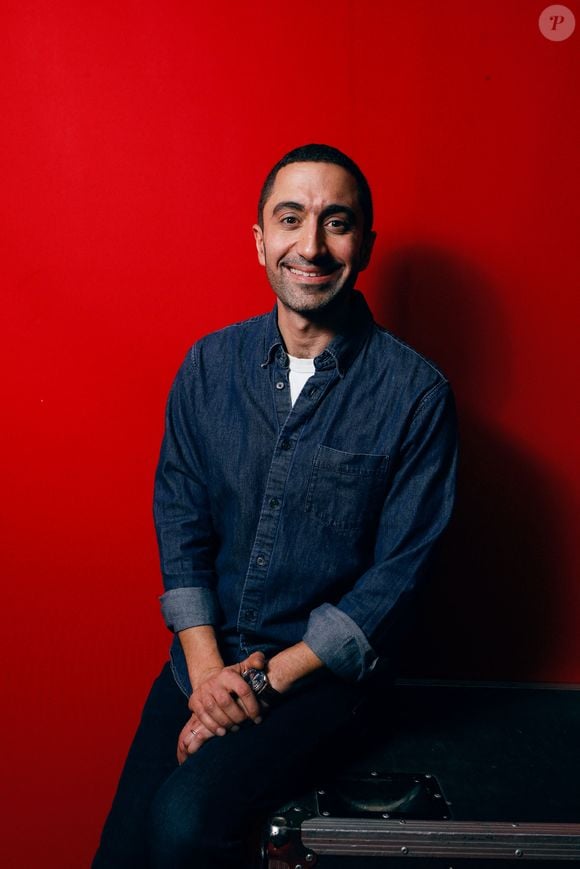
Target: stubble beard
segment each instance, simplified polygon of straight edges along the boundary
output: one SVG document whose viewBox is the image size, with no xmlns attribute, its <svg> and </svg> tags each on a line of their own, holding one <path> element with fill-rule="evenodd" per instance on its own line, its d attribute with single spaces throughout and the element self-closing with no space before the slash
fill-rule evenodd
<svg viewBox="0 0 580 869">
<path fill-rule="evenodd" d="M 314 317 L 318 312 L 323 313 L 330 307 L 334 307 L 340 300 L 350 296 L 350 288 L 347 284 L 343 284 L 339 281 L 332 285 L 320 285 L 316 287 L 290 283 L 290 280 L 286 281 L 283 276 L 266 266 L 268 280 L 276 296 L 285 307 L 294 312 L 309 317 Z"/>
</svg>

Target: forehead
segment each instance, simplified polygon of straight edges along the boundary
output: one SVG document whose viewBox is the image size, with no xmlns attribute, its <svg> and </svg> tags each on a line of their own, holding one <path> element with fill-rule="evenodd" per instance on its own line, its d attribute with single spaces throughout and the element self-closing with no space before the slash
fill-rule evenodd
<svg viewBox="0 0 580 869">
<path fill-rule="evenodd" d="M 277 203 L 286 201 L 298 203 L 310 209 L 319 210 L 330 204 L 343 204 L 356 211 L 360 211 L 357 186 L 354 177 L 344 168 L 335 164 L 312 162 L 291 163 L 281 169 L 276 176 L 271 193 L 266 203 L 266 210 L 271 213 Z"/>
</svg>

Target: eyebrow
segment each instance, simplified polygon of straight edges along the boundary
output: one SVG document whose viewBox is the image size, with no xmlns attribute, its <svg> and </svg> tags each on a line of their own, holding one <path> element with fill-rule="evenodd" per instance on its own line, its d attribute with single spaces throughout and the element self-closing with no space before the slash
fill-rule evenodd
<svg viewBox="0 0 580 869">
<path fill-rule="evenodd" d="M 350 206 L 339 204 L 331 204 L 322 210 L 321 217 L 325 218 L 337 213 L 346 214 L 351 222 L 356 223 L 356 213 Z"/>
<path fill-rule="evenodd" d="M 338 213 L 346 214 L 352 222 L 356 222 L 356 213 L 350 206 L 337 203 L 326 206 L 322 211 L 320 217 L 325 218 Z M 278 203 L 274 206 L 272 214 L 275 215 L 284 210 L 289 209 L 304 213 L 305 209 L 303 204 L 292 201 L 283 201 Z"/>
<path fill-rule="evenodd" d="M 276 204 L 273 210 L 273 215 L 275 215 L 282 211 L 286 209 L 290 209 L 302 212 L 305 210 L 304 206 L 299 203 L 291 201 L 284 201 Z"/>
</svg>

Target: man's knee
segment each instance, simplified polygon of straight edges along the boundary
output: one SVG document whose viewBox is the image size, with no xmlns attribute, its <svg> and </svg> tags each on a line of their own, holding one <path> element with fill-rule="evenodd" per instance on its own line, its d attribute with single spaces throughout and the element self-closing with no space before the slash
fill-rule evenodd
<svg viewBox="0 0 580 869">
<path fill-rule="evenodd" d="M 226 811 L 227 794 L 220 795 L 208 789 L 192 786 L 191 782 L 181 782 L 177 775 L 164 784 L 153 800 L 149 814 L 148 841 L 151 864 L 154 869 L 186 867 L 218 867 L 222 861 L 226 862 L 237 847 L 243 822 L 231 808 Z"/>
</svg>

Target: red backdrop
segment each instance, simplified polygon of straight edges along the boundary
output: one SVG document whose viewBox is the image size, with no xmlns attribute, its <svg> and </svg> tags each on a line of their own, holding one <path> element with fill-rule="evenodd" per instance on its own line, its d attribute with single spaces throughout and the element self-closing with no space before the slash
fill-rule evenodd
<svg viewBox="0 0 580 869">
<path fill-rule="evenodd" d="M 2 572 L 4 580 L 2 755 L 10 784 L 0 844 L 2 867 L 72 869 L 88 864 L 148 684 L 165 657 L 168 639 L 156 609 L 160 583 L 150 509 L 151 489 L 168 386 L 190 342 L 212 329 L 271 307 L 272 295 L 255 258 L 250 230 L 259 186 L 267 169 L 285 150 L 308 141 L 329 141 L 360 160 L 375 192 L 378 236 L 373 265 L 360 282 L 378 319 L 445 367 L 456 387 L 463 433 L 463 469 L 457 518 L 443 559 L 442 578 L 425 611 L 422 654 L 411 669 L 431 676 L 580 682 L 580 599 L 574 563 L 578 473 L 572 454 L 577 430 L 574 322 L 578 289 L 580 28 L 568 41 L 549 42 L 537 28 L 544 2 L 392 0 L 313 0 L 300 7 L 274 2 L 195 4 L 179 0 L 100 0 L 5 0 L 0 9 L 2 337 Z"/>
</svg>

